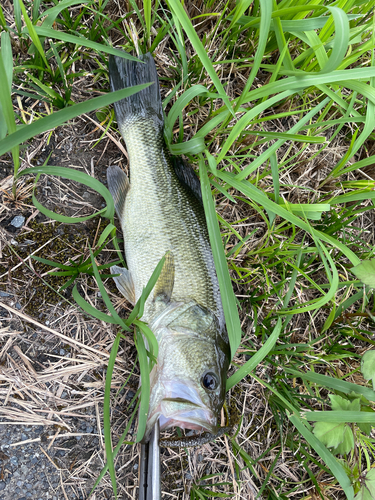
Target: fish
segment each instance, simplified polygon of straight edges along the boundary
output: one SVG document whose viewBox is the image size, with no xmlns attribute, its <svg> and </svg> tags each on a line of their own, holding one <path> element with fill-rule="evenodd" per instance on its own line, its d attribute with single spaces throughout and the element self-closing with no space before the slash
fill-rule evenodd
<svg viewBox="0 0 375 500">
<path fill-rule="evenodd" d="M 118 289 L 131 304 L 136 303 L 160 260 L 165 255 L 164 266 L 152 292 L 145 303 L 142 321 L 147 322 L 158 342 L 157 362 L 150 372 L 150 397 L 144 442 L 148 441 L 153 428 L 159 423 L 161 431 L 176 426 L 202 433 L 214 436 L 220 434 L 220 415 L 225 399 L 227 372 L 230 361 L 230 349 L 217 276 L 208 233 L 199 181 L 192 167 L 180 158 L 171 159 L 164 140 L 164 116 L 157 71 L 152 54 L 138 55 L 140 62 L 110 55 L 109 64 L 110 87 L 112 91 L 152 82 L 147 88 L 114 104 L 118 128 L 125 142 L 129 158 L 129 178 L 118 165 L 107 168 L 107 181 L 123 233 L 127 269 L 112 265 L 111 271 Z"/>
</svg>

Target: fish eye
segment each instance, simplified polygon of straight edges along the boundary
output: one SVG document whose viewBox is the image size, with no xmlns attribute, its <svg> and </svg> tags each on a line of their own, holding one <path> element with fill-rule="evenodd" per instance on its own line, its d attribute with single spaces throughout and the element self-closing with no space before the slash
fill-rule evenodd
<svg viewBox="0 0 375 500">
<path fill-rule="evenodd" d="M 218 378 L 216 374 L 212 372 L 207 372 L 203 377 L 201 382 L 203 387 L 208 390 L 211 391 L 215 390 L 218 386 Z"/>
</svg>

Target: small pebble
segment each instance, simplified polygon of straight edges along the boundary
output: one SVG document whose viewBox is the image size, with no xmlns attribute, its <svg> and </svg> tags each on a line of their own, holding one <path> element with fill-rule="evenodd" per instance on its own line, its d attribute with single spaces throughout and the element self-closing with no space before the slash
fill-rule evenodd
<svg viewBox="0 0 375 500">
<path fill-rule="evenodd" d="M 16 309 L 20 310 L 22 307 L 20 303 L 18 301 L 15 305 Z"/>
<path fill-rule="evenodd" d="M 11 297 L 12 295 L 6 292 L 0 291 L 0 297 Z"/>
<path fill-rule="evenodd" d="M 61 356 L 64 356 L 65 354 L 65 350 L 64 349 L 60 349 L 59 353 L 60 353 Z"/>
<path fill-rule="evenodd" d="M 12 220 L 10 224 L 16 228 L 21 228 L 23 225 L 25 221 L 25 217 L 21 216 L 15 216 Z"/>
</svg>

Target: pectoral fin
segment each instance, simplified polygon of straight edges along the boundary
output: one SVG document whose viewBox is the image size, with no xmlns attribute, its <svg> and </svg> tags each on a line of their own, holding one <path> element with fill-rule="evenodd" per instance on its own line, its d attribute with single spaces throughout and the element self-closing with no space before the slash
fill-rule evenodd
<svg viewBox="0 0 375 500">
<path fill-rule="evenodd" d="M 130 187 L 129 180 L 126 174 L 117 166 L 110 166 L 107 170 L 107 177 L 108 187 L 111 194 L 113 198 L 116 211 L 118 217 L 122 222 L 124 211 L 125 201 L 126 195 Z"/>
<path fill-rule="evenodd" d="M 167 252 L 165 259 L 165 262 L 163 268 L 154 288 L 154 296 L 155 300 L 158 296 L 163 296 L 168 303 L 172 295 L 174 284 L 175 268 L 173 255 L 171 252 Z"/>
<path fill-rule="evenodd" d="M 113 278 L 119 291 L 128 301 L 134 305 L 136 303 L 134 286 L 131 274 L 129 270 L 125 268 L 122 268 L 118 266 L 112 266 L 110 269 L 112 274 L 118 274 L 120 275 Z"/>
</svg>

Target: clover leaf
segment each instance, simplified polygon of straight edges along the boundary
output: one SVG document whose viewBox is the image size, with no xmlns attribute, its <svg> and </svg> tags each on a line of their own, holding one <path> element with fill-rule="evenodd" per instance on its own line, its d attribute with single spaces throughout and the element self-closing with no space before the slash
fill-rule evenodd
<svg viewBox="0 0 375 500">
<path fill-rule="evenodd" d="M 375 289 L 375 258 L 370 260 L 365 260 L 350 270 L 355 274 L 357 278 L 361 280 L 363 284 L 367 285 Z"/>
<path fill-rule="evenodd" d="M 375 350 L 369 350 L 363 354 L 361 362 L 361 369 L 363 376 L 366 380 L 372 380 L 373 388 L 375 391 Z"/>
</svg>

